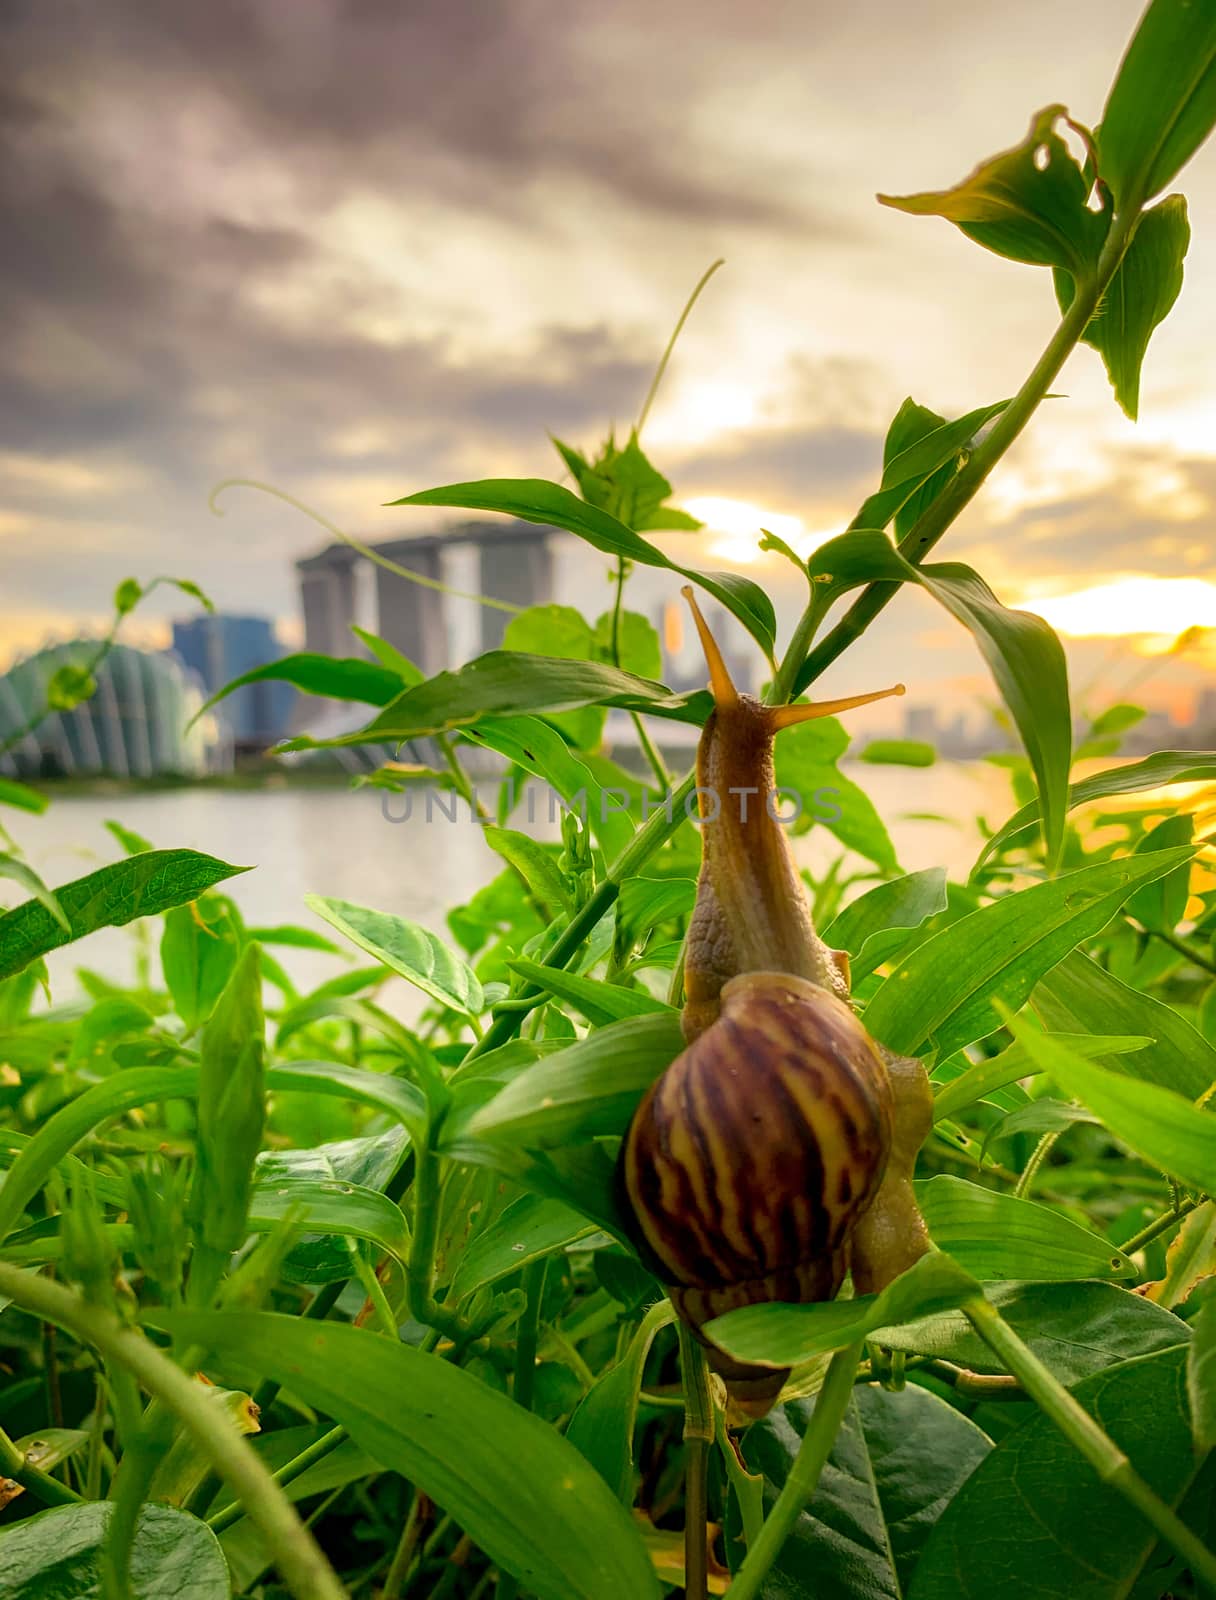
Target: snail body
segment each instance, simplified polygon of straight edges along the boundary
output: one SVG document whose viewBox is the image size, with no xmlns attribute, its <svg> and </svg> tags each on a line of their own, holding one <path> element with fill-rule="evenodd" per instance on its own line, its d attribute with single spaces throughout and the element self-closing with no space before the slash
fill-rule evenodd
<svg viewBox="0 0 1216 1600">
<path fill-rule="evenodd" d="M 686 945 L 683 1031 L 687 1046 L 638 1104 L 618 1161 L 618 1185 L 635 1242 L 726 1385 L 736 1413 L 760 1417 L 771 1407 L 788 1374 L 781 1369 L 738 1362 L 704 1336 L 705 1325 L 728 1310 L 763 1301 L 813 1302 L 833 1298 L 851 1265 L 855 1280 L 873 1284 L 910 1251 L 922 1255 L 928 1240 L 908 1219 L 908 1206 L 919 1221 L 910 1182 L 928 1088 L 920 1063 L 885 1055 L 850 1008 L 847 957 L 830 949 L 814 930 L 803 884 L 774 811 L 773 738 L 783 727 L 882 697 L 866 695 L 820 705 L 771 707 L 737 692 L 690 592 L 686 590 L 708 662 L 715 705 L 701 736 L 697 766 L 702 828 L 702 865 Z"/>
</svg>

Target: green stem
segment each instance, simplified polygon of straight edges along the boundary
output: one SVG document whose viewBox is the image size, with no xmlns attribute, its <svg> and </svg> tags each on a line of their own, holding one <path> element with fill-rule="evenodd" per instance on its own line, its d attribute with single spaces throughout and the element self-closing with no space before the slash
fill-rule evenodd
<svg viewBox="0 0 1216 1600">
<path fill-rule="evenodd" d="M 528 1265 L 523 1274 L 522 1285 L 527 1298 L 527 1306 L 518 1326 L 515 1357 L 513 1396 L 516 1402 L 526 1410 L 532 1409 L 543 1295 L 549 1261 L 547 1256 Z M 495 1600 L 514 1600 L 519 1592 L 519 1581 L 514 1574 L 504 1571 L 499 1574 Z"/>
<path fill-rule="evenodd" d="M 302 1475 L 306 1470 L 329 1454 L 349 1436 L 342 1425 L 336 1425 L 270 1475 L 273 1482 L 282 1487 Z M 208 1525 L 217 1535 L 225 1531 L 246 1515 L 245 1509 L 239 1500 L 230 1502 L 207 1520 Z"/>
<path fill-rule="evenodd" d="M 974 1328 L 1043 1411 L 1095 1470 L 1098 1476 L 1141 1513 L 1163 1541 L 1183 1559 L 1198 1582 L 1216 1591 L 1216 1556 L 1134 1470 L 1128 1458 L 990 1304 L 980 1296 L 966 1303 L 963 1308 Z"/>
<path fill-rule="evenodd" d="M 199 1386 L 137 1331 L 127 1327 L 111 1311 L 86 1302 L 81 1296 L 25 1270 L 0 1262 L 0 1293 L 33 1315 L 52 1322 L 127 1370 L 178 1419 L 248 1511 L 264 1540 L 283 1581 L 297 1600 L 345 1600 L 344 1588 L 313 1538 L 307 1533 L 286 1496 L 228 1419 L 211 1404 Z"/>
<path fill-rule="evenodd" d="M 1090 322 L 1123 257 L 1140 213 L 1134 209 L 1115 219 L 1091 279 L 1079 284 L 1074 298 L 1025 383 L 963 467 L 919 517 L 897 547 L 905 559 L 917 564 L 937 543 L 983 485 L 989 474 L 1021 433 L 1050 388 Z M 842 618 L 801 665 L 795 676 L 795 693 L 801 693 L 859 637 L 900 588 L 894 581 L 869 583 Z"/>
<path fill-rule="evenodd" d="M 714 261 L 697 282 L 678 319 L 658 364 L 633 431 L 640 436 L 645 426 L 652 405 L 666 371 L 672 353 L 682 331 L 698 299 L 711 278 L 724 263 L 724 258 L 719 258 Z"/>
<path fill-rule="evenodd" d="M 728 1591 L 728 1600 L 756 1600 L 785 1542 L 817 1486 L 853 1392 L 853 1376 L 864 1346 L 860 1341 L 834 1353 L 808 1425 L 792 1467 L 754 1545 L 750 1547 L 743 1564 Z"/>
<path fill-rule="evenodd" d="M 1118 1248 L 1124 1255 L 1131 1255 L 1140 1250 L 1176 1225 L 1200 1204 L 1198 1200 L 1186 1196 L 1176 1207 L 1172 1207 L 1151 1221 Z"/>
<path fill-rule="evenodd" d="M 704 1350 L 682 1321 L 678 1326 L 681 1367 L 683 1379 L 685 1415 L 683 1435 L 686 1456 L 684 1525 L 685 1600 L 708 1600 L 708 1456 L 714 1437 L 714 1407 L 709 1386 L 708 1369 Z"/>
<path fill-rule="evenodd" d="M 80 1503 L 82 1498 L 63 1483 L 29 1463 L 25 1454 L 1 1427 L 0 1430 L 0 1476 L 18 1483 L 44 1505 L 50 1506 Z"/>
<path fill-rule="evenodd" d="M 671 776 L 661 753 L 651 737 L 640 714 L 636 712 L 629 712 L 639 740 L 639 745 L 651 769 L 661 793 L 666 793 L 671 785 Z"/>
<path fill-rule="evenodd" d="M 1181 954 L 1192 964 L 1212 974 L 1216 974 L 1216 961 L 1197 950 L 1184 939 L 1168 930 L 1160 929 L 1146 929 L 1149 936 L 1157 939 Z"/>
<path fill-rule="evenodd" d="M 416 1553 L 422 1529 L 424 1498 L 419 1492 L 415 1494 L 379 1600 L 400 1600 Z"/>
<path fill-rule="evenodd" d="M 1018 1179 L 1014 1189 L 1014 1195 L 1018 1198 L 1025 1198 L 1028 1194 L 1034 1179 L 1060 1135 L 1061 1130 L 1055 1129 L 1047 1132 L 1041 1137 Z"/>
</svg>

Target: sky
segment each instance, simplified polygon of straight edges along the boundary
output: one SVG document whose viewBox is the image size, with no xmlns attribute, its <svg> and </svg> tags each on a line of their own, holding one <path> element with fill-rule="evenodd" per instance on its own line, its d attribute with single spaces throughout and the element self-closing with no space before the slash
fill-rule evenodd
<svg viewBox="0 0 1216 1600">
<path fill-rule="evenodd" d="M 1025 0 L 1018 6 L 757 0 L 510 0 L 222 0 L 170 7 L 152 0 L 10 0 L 2 13 L 0 313 L 0 658 L 104 622 L 109 593 L 125 575 L 192 577 L 225 609 L 267 612 L 298 638 L 294 561 L 326 537 L 292 509 L 249 491 L 230 491 L 222 519 L 208 512 L 208 491 L 228 476 L 268 480 L 365 539 L 431 528 L 432 513 L 383 509 L 386 499 L 464 477 L 561 474 L 547 431 L 591 449 L 608 426 L 629 427 L 685 295 L 711 260 L 726 258 L 688 325 L 644 436 L 682 503 L 706 519 L 694 559 L 739 565 L 772 586 L 787 630 L 800 597 L 797 574 L 754 548 L 763 524 L 808 547 L 841 529 L 878 477 L 885 426 L 906 395 L 951 416 L 1015 392 L 1057 319 L 1048 273 L 988 255 L 941 220 L 900 215 L 874 198 L 950 185 L 983 158 L 1020 141 L 1035 109 L 1060 100 L 1092 124 L 1140 9 L 1137 0 Z M 1006 603 L 1040 606 L 1068 637 L 1075 680 L 1099 710 L 1183 627 L 1216 622 L 1216 151 L 1207 147 L 1181 176 L 1194 230 L 1181 300 L 1149 348 L 1137 426 L 1117 411 L 1096 353 L 1077 352 L 1047 405 L 940 552 L 978 567 Z M 905 593 L 823 685 L 843 694 L 901 677 L 917 698 L 956 707 L 992 690 L 969 640 L 922 595 Z M 1216 649 L 1158 662 L 1142 693 L 1182 717 L 1214 672 Z M 604 559 L 590 551 L 576 565 L 572 597 L 593 616 L 607 601 Z M 180 602 L 166 597 L 137 618 L 131 637 L 158 643 Z M 635 602 L 646 610 L 674 596 L 677 581 L 643 573 Z"/>
</svg>

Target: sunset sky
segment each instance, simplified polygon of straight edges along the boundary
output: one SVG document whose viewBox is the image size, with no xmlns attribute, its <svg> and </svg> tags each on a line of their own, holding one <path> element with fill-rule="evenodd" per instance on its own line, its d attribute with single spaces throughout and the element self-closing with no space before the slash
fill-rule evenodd
<svg viewBox="0 0 1216 1600">
<path fill-rule="evenodd" d="M 699 560 L 751 562 L 761 522 L 806 546 L 839 530 L 876 479 L 886 424 L 906 393 L 950 416 L 1013 393 L 1056 320 L 1049 274 L 989 256 L 942 221 L 898 215 L 873 196 L 947 186 L 984 157 L 1021 140 L 1034 109 L 1058 100 L 1092 124 L 1141 7 L 1137 0 L 1025 0 L 1019 7 L 709 0 L 481 4 L 363 0 L 222 0 L 207 5 L 18 3 L 5 7 L 0 172 L 7 221 L 0 270 L 6 336 L 0 346 L 0 657 L 99 622 L 118 579 L 166 572 L 197 579 L 223 608 L 263 611 L 295 624 L 294 562 L 324 536 L 280 504 L 234 492 L 222 521 L 207 513 L 208 490 L 227 475 L 269 479 L 365 538 L 431 526 L 426 514 L 379 509 L 385 499 L 463 477 L 557 474 L 546 429 L 590 448 L 608 424 L 629 425 L 684 296 L 711 259 L 727 258 L 689 325 L 645 437 L 682 502 L 707 519 Z M 1095 353 L 1079 351 L 1029 434 L 942 549 L 979 567 L 1007 603 L 1042 603 L 1100 701 L 1137 670 L 1134 656 L 1195 623 L 1216 629 L 1216 150 L 1207 147 L 1181 176 L 1194 230 L 1181 300 L 1149 348 L 1137 426 L 1117 411 Z M 907 595 L 828 683 L 838 693 L 901 676 L 915 695 L 956 703 L 988 682 L 965 636 L 921 596 Z M 1152 679 L 1151 694 L 1180 711 L 1216 663 L 1203 647 Z M 587 551 L 574 596 L 593 614 L 605 604 L 604 559 Z M 787 624 L 799 597 L 795 574 L 765 563 Z M 648 572 L 637 597 L 649 608 L 665 596 L 662 577 Z M 151 639 L 178 607 L 168 599 L 140 624 Z"/>
</svg>

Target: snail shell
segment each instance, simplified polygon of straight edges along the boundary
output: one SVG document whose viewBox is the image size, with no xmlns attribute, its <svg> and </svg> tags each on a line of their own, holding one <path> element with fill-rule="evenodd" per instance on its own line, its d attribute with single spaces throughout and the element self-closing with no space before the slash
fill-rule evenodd
<svg viewBox="0 0 1216 1600">
<path fill-rule="evenodd" d="M 638 1247 L 667 1287 L 677 1311 L 706 1347 L 711 1366 L 725 1379 L 735 1403 L 754 1416 L 768 1410 L 787 1373 L 737 1362 L 704 1338 L 703 1325 L 731 1309 L 758 1302 L 827 1300 L 838 1291 L 848 1264 L 848 1238 L 882 1184 L 892 1140 L 893 1095 L 886 1067 L 872 1039 L 847 1005 L 816 983 L 784 973 L 750 972 L 727 981 L 720 994 L 720 1013 L 655 1082 L 637 1109 L 620 1152 L 618 1179 Z"/>
</svg>

